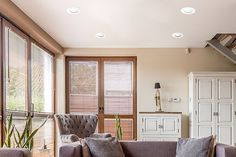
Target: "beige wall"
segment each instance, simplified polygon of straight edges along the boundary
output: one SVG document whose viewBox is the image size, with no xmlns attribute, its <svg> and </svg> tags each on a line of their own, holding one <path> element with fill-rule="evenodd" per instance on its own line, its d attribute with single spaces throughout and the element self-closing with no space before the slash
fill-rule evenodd
<svg viewBox="0 0 236 157">
<path fill-rule="evenodd" d="M 188 79 L 187 77 L 189 72 L 194 71 L 236 71 L 236 66 L 214 50 L 209 47 L 207 48 L 191 49 L 191 54 L 186 54 L 184 49 L 65 49 L 64 54 L 70 56 L 121 56 L 126 55 L 133 56 L 137 56 L 137 96 L 138 96 L 137 100 L 138 112 L 143 111 L 155 111 L 155 106 L 154 95 L 155 91 L 153 88 L 155 82 L 160 82 L 162 87 L 162 103 L 165 111 L 179 111 L 183 112 L 183 128 L 182 133 L 184 137 L 188 137 Z M 60 77 L 57 90 L 59 95 L 57 96 L 58 104 L 58 112 L 64 112 L 64 65 L 64 57 L 60 56 L 57 60 L 58 69 L 57 78 Z M 167 99 L 171 97 L 179 97 L 182 99 L 180 103 L 168 103 Z M 140 123 L 138 120 L 138 127 Z"/>
</svg>

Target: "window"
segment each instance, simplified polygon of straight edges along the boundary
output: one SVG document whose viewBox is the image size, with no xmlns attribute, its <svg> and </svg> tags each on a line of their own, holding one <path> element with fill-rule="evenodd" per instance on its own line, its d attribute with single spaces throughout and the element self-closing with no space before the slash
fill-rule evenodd
<svg viewBox="0 0 236 157">
<path fill-rule="evenodd" d="M 25 124 L 25 120 L 29 113 L 33 116 L 33 129 L 39 126 L 44 121 L 47 116 L 52 116 L 45 125 L 35 136 L 34 141 L 33 156 L 47 156 L 47 152 L 40 150 L 44 142 L 44 140 L 50 150 L 50 155 L 54 157 L 54 123 L 53 119 L 54 109 L 54 67 L 53 60 L 54 56 L 49 52 L 34 42 L 25 34 L 6 20 L 1 20 L 3 40 L 0 43 L 3 47 L 3 51 L 1 61 L 1 65 L 3 70 L 1 78 L 3 81 L 3 87 L 1 86 L 3 93 L 1 99 L 3 105 L 1 108 L 3 115 L 1 119 L 1 128 L 3 128 L 3 122 L 6 122 L 6 117 L 13 113 L 13 122 L 20 131 L 22 131 Z M 3 137 L 2 133 L 1 137 Z"/>
<path fill-rule="evenodd" d="M 136 57 L 88 57 L 90 58 L 82 57 L 67 57 L 66 61 L 67 67 L 67 81 L 66 79 L 67 87 L 67 113 L 91 113 L 98 114 L 99 119 L 98 128 L 98 132 L 107 132 L 111 133 L 115 136 L 115 115 L 119 114 L 121 118 L 121 124 L 124 134 L 123 139 L 127 140 L 136 138 L 136 69 Z"/>
<path fill-rule="evenodd" d="M 6 95 L 6 108 L 7 110 L 22 111 L 26 111 L 27 109 L 27 94 L 26 96 L 27 88 L 27 50 L 28 38 L 10 29 L 10 27 L 6 26 L 4 27 L 5 35 L 4 33 L 5 49 L 5 63 L 6 67 L 5 71 Z"/>
<path fill-rule="evenodd" d="M 32 101 L 35 113 L 36 112 L 47 112 L 52 113 L 53 111 L 53 61 L 53 57 L 44 50 L 35 44 L 31 44 L 31 81 Z"/>
</svg>

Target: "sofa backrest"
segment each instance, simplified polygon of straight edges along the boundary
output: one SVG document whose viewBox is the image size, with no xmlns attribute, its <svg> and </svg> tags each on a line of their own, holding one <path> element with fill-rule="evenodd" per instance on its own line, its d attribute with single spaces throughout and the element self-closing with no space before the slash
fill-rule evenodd
<svg viewBox="0 0 236 157">
<path fill-rule="evenodd" d="M 30 151 L 26 149 L 14 148 L 0 148 L 0 157 L 31 157 L 31 155 Z"/>
<path fill-rule="evenodd" d="M 148 141 L 150 142 L 144 141 L 136 141 L 132 142 L 128 141 L 126 142 L 121 142 L 122 147 L 126 157 L 175 157 L 176 155 L 176 142 L 162 142 L 164 141 L 159 142 L 155 141 L 156 142 Z"/>
</svg>

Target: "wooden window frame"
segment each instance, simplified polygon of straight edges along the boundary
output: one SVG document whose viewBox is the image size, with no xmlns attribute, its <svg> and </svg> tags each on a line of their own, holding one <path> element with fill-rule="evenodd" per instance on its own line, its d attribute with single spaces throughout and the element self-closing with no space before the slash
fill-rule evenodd
<svg viewBox="0 0 236 157">
<path fill-rule="evenodd" d="M 122 119 L 132 119 L 133 121 L 133 139 L 136 140 L 137 138 L 137 57 L 135 56 L 66 56 L 65 71 L 65 76 L 66 74 L 65 80 L 66 90 L 65 109 L 66 113 L 70 113 L 69 108 L 69 88 L 70 84 L 69 67 L 69 62 L 72 61 L 98 61 L 98 107 L 104 107 L 104 96 L 104 61 L 132 61 L 133 63 L 133 110 L 133 114 L 131 115 L 120 115 L 121 120 Z M 99 117 L 100 118 L 104 120 L 100 120 L 99 131 L 102 132 L 104 131 L 104 122 L 105 118 L 112 119 L 116 118 L 112 115 L 108 115 L 102 114 L 102 118 L 99 111 L 98 113 Z"/>
<path fill-rule="evenodd" d="M 27 116 L 27 110 L 31 111 L 31 105 L 29 105 L 30 100 L 31 102 L 30 94 L 29 95 L 26 93 L 30 93 L 31 89 L 29 81 L 30 79 L 30 77 L 28 76 L 30 68 L 29 64 L 30 58 L 29 46 L 30 40 L 28 36 L 27 36 L 17 28 L 9 22 L 7 20 L 3 19 L 2 22 L 2 32 L 3 39 L 2 43 L 3 45 L 3 52 L 5 51 L 5 40 L 4 38 L 6 34 L 5 33 L 5 27 L 7 27 L 19 36 L 26 40 L 27 44 L 26 51 L 26 60 L 25 65 L 26 65 L 25 69 L 26 75 L 26 89 L 25 94 L 26 92 L 25 107 L 25 111 L 21 112 L 20 111 L 18 115 L 18 112 L 12 111 L 12 114 L 18 116 L 22 116 L 22 114 L 26 114 L 24 115 Z M 3 75 L 2 74 L 3 80 L 3 84 L 4 82 L 3 89 L 3 112 L 4 110 L 3 117 L 3 121 L 5 122 L 7 116 L 6 103 L 6 99 L 5 101 L 6 96 L 6 92 L 5 94 L 6 89 L 5 82 L 7 81 L 6 78 L 6 67 L 8 66 L 7 64 L 6 66 L 5 53 L 3 53 Z"/>
<path fill-rule="evenodd" d="M 56 100 L 55 93 L 56 95 L 55 89 L 56 83 L 55 79 L 56 73 L 55 75 L 56 69 L 55 54 L 50 51 L 36 41 L 32 38 L 25 32 L 11 21 L 6 18 L 0 14 L 0 69 L 0 102 L 0 119 L 2 120 L 0 124 L 1 130 L 2 131 L 0 135 L 1 137 L 0 145 L 4 144 L 4 129 L 3 125 L 6 121 L 6 117 L 11 113 L 15 116 L 24 117 L 28 116 L 31 112 L 29 111 L 34 112 L 34 117 L 45 117 L 49 116 L 49 118 L 52 118 L 54 122 L 54 126 L 52 127 L 56 128 L 56 126 L 53 115 L 54 115 L 55 111 L 55 98 Z M 5 60 L 5 43 L 4 39 L 5 33 L 5 27 L 9 27 L 11 29 L 17 34 L 27 40 L 27 48 L 26 53 L 27 57 L 26 62 L 26 80 L 27 78 L 26 87 L 26 97 L 27 95 L 26 104 L 26 110 L 24 111 L 17 112 L 13 111 L 7 112 L 6 108 L 6 104 L 5 97 L 6 96 L 5 89 L 5 71 L 6 67 Z M 31 47 L 32 43 L 36 45 L 47 53 L 52 56 L 52 91 L 53 89 L 52 97 L 53 95 L 52 102 L 52 112 L 36 112 L 32 111 L 31 106 L 32 101 L 31 94 L 31 82 L 32 84 L 31 77 Z M 55 128 L 53 132 L 54 136 L 53 139 L 56 139 L 56 130 Z M 55 151 L 56 149 L 56 140 L 53 141 L 54 149 Z M 54 151 L 54 157 L 57 153 Z"/>
</svg>

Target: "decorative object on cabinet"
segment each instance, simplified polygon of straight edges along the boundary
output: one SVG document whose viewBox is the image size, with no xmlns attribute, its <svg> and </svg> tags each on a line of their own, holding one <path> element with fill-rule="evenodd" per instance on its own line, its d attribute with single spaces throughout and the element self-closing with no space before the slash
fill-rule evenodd
<svg viewBox="0 0 236 157">
<path fill-rule="evenodd" d="M 216 135 L 217 142 L 226 144 L 231 145 L 235 145 L 236 141 L 236 105 L 236 72 L 201 72 L 193 73 L 193 72 L 189 74 L 189 117 L 190 137 L 195 138 L 199 138 L 211 135 Z"/>
<path fill-rule="evenodd" d="M 141 124 L 140 139 L 143 141 L 177 141 L 181 136 L 181 112 L 140 112 Z"/>
<path fill-rule="evenodd" d="M 155 98 L 156 104 L 156 112 L 163 112 L 161 106 L 160 90 L 161 87 L 159 81 L 157 84 L 156 82 L 154 87 L 156 90 Z"/>
</svg>

